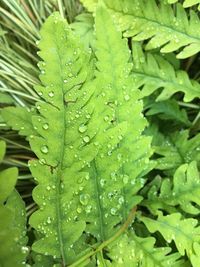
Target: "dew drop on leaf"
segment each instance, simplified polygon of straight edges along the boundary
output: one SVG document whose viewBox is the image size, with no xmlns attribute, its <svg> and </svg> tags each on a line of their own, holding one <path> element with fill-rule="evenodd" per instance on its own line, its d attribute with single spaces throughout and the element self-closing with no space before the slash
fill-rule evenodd
<svg viewBox="0 0 200 267">
<path fill-rule="evenodd" d="M 124 97 L 125 101 L 129 101 L 130 100 L 130 96 L 129 95 L 125 95 Z"/>
<path fill-rule="evenodd" d="M 116 215 L 117 209 L 115 208 L 111 208 L 110 212 L 112 216 L 113 215 Z"/>
<path fill-rule="evenodd" d="M 78 212 L 76 213 L 81 213 L 82 211 L 82 210 L 79 206 L 76 211 Z"/>
<path fill-rule="evenodd" d="M 47 130 L 49 127 L 48 123 L 44 123 L 42 127 L 44 130 Z"/>
<path fill-rule="evenodd" d="M 89 195 L 87 194 L 81 194 L 80 197 L 80 203 L 83 205 L 87 205 L 89 201 Z"/>
<path fill-rule="evenodd" d="M 84 138 L 83 136 L 83 141 L 86 143 L 88 143 L 90 140 L 89 136 L 85 136 Z"/>
<path fill-rule="evenodd" d="M 49 97 L 51 97 L 51 98 L 54 96 L 54 92 L 52 91 L 48 93 Z"/>
<path fill-rule="evenodd" d="M 41 151 L 42 153 L 47 154 L 48 152 L 48 147 L 45 145 L 41 147 Z"/>
<path fill-rule="evenodd" d="M 87 129 L 87 126 L 83 124 L 82 123 L 79 127 L 79 129 L 78 129 L 80 133 L 84 133 Z"/>
</svg>

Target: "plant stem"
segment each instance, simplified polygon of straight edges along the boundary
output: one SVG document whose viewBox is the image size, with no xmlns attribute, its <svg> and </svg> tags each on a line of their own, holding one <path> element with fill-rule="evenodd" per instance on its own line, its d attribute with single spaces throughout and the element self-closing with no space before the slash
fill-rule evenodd
<svg viewBox="0 0 200 267">
<path fill-rule="evenodd" d="M 128 227 L 132 222 L 136 211 L 136 207 L 134 207 L 129 214 L 128 218 L 127 219 L 120 229 L 115 233 L 112 237 L 105 241 L 101 244 L 93 251 L 92 251 L 85 255 L 74 263 L 68 266 L 71 267 L 80 266 L 80 264 L 92 256 L 101 251 L 107 246 L 120 236 L 123 232 L 125 232 Z"/>
</svg>

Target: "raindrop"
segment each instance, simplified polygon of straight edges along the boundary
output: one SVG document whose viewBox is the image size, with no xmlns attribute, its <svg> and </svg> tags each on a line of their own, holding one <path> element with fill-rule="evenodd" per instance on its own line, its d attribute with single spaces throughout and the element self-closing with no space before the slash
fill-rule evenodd
<svg viewBox="0 0 200 267">
<path fill-rule="evenodd" d="M 80 197 L 80 203 L 83 205 L 87 205 L 89 200 L 89 195 L 87 194 L 81 194 Z"/>
<path fill-rule="evenodd" d="M 76 211 L 78 212 L 76 213 L 81 213 L 82 211 L 82 210 L 79 206 Z"/>
<path fill-rule="evenodd" d="M 80 133 L 84 133 L 87 129 L 87 126 L 83 124 L 82 123 L 79 127 L 79 129 L 78 129 Z"/>
<path fill-rule="evenodd" d="M 89 204 L 85 209 L 86 213 L 90 213 L 92 208 L 91 204 L 90 206 Z"/>
<path fill-rule="evenodd" d="M 49 186 L 47 186 L 47 190 L 50 191 L 51 187 Z"/>
<path fill-rule="evenodd" d="M 64 83 L 67 83 L 69 81 L 66 79 L 64 79 Z"/>
<path fill-rule="evenodd" d="M 41 147 L 41 151 L 42 153 L 47 154 L 48 152 L 48 147 L 45 145 Z"/>
<path fill-rule="evenodd" d="M 124 97 L 125 101 L 129 101 L 130 100 L 130 96 L 129 95 L 125 95 Z"/>
<path fill-rule="evenodd" d="M 53 97 L 54 96 L 54 92 L 52 91 L 48 93 L 49 97 Z"/>
<path fill-rule="evenodd" d="M 118 200 L 119 204 L 123 204 L 124 202 L 124 197 L 122 195 Z"/>
<path fill-rule="evenodd" d="M 105 183 L 105 180 L 104 179 L 100 179 L 100 185 L 103 187 Z"/>
<path fill-rule="evenodd" d="M 51 217 L 48 217 L 47 219 L 47 223 L 50 224 L 51 224 L 52 220 L 51 221 Z"/>
<path fill-rule="evenodd" d="M 41 96 L 44 94 L 42 92 L 38 92 L 38 95 Z"/>
<path fill-rule="evenodd" d="M 85 136 L 83 139 L 84 142 L 87 143 L 91 140 L 90 139 L 89 136 Z"/>
<path fill-rule="evenodd" d="M 127 184 L 129 180 L 129 176 L 128 175 L 124 175 L 123 178 L 123 183 L 126 184 Z"/>
<path fill-rule="evenodd" d="M 25 254 L 29 251 L 29 248 L 25 246 L 22 246 L 21 249 L 22 253 Z"/>
<path fill-rule="evenodd" d="M 110 212 L 112 216 L 113 215 L 116 215 L 117 209 L 115 208 L 111 208 Z"/>
<path fill-rule="evenodd" d="M 43 124 L 42 128 L 45 130 L 47 130 L 49 127 L 48 123 L 44 123 L 46 124 Z"/>
</svg>

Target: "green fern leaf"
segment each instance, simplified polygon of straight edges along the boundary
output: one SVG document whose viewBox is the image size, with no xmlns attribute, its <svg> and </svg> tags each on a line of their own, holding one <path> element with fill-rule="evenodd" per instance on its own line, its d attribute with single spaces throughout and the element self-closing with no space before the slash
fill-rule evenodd
<svg viewBox="0 0 200 267">
<path fill-rule="evenodd" d="M 198 206 L 200 205 L 200 201 L 199 197 L 200 193 L 200 179 L 198 170 L 196 162 L 191 162 L 193 163 L 181 165 L 175 172 L 173 182 L 169 179 L 159 179 L 157 176 L 157 182 L 159 180 L 159 184 L 154 183 L 154 185 L 149 189 L 148 194 L 148 199 L 144 200 L 142 204 L 149 208 L 154 214 L 160 209 L 170 211 L 170 206 L 174 207 L 179 205 L 184 212 L 195 215 L 200 213 Z"/>
<path fill-rule="evenodd" d="M 157 117 L 164 121 L 166 120 L 170 120 L 174 122 L 174 121 L 187 126 L 191 126 L 191 124 L 187 116 L 187 111 L 186 113 L 185 109 L 180 109 L 180 108 L 176 100 L 170 100 L 169 98 L 169 100 L 157 102 L 151 101 L 154 103 L 152 103 L 147 106 L 148 110 L 146 113 L 147 116 L 157 115 Z"/>
<path fill-rule="evenodd" d="M 32 124 L 32 117 L 35 113 L 35 111 L 33 110 L 27 110 L 26 108 L 18 107 L 9 107 L 2 109 L 2 111 L 1 112 L 3 117 L 7 124 L 7 125 L 11 126 L 13 130 L 15 130 L 19 131 L 19 134 L 28 137 L 28 139 L 32 137 L 32 136 L 36 134 L 36 132 Z"/>
<path fill-rule="evenodd" d="M 135 82 L 137 86 L 143 86 L 141 93 L 141 97 L 148 96 L 157 90 L 163 88 L 156 100 L 161 101 L 165 100 L 169 98 L 174 94 L 178 92 L 184 92 L 184 101 L 187 102 L 200 97 L 200 84 L 194 80 L 190 80 L 186 72 L 181 70 L 175 71 L 174 67 L 166 60 L 162 57 L 156 54 L 148 53 L 145 54 L 142 50 L 140 43 L 133 42 L 133 75 Z"/>
<path fill-rule="evenodd" d="M 86 48 L 91 46 L 93 48 L 95 47 L 94 42 L 95 42 L 94 29 L 94 19 L 92 15 L 87 13 L 82 13 L 75 18 L 75 22 L 74 22 L 71 24 L 70 25 L 71 27 L 80 38 L 81 38 L 82 42 L 84 42 L 86 46 Z"/>
<path fill-rule="evenodd" d="M 174 213 L 169 215 L 163 216 L 162 212 L 158 212 L 158 216 L 157 220 L 155 220 L 145 217 L 141 217 L 141 219 L 144 223 L 150 232 L 153 233 L 157 231 L 159 231 L 168 243 L 170 243 L 174 241 L 178 250 L 181 255 L 185 255 L 185 251 L 190 260 L 193 254 L 194 255 L 193 245 L 195 242 L 199 243 L 200 239 L 200 227 L 197 227 L 198 220 L 190 218 L 186 219 L 181 219 L 182 215 L 179 213 Z"/>
<path fill-rule="evenodd" d="M 193 244 L 194 254 L 191 255 L 191 262 L 193 267 L 199 267 L 200 265 L 200 244 L 196 242 Z"/>
<path fill-rule="evenodd" d="M 200 34 L 198 30 L 200 23 L 197 15 L 192 9 L 190 12 L 190 19 L 188 19 L 187 14 L 181 4 L 175 5 L 176 11 L 175 13 L 170 5 L 166 5 L 164 1 L 160 1 L 158 6 L 155 0 L 144 1 L 116 0 L 117 1 L 109 0 L 104 0 L 107 7 L 118 22 L 121 30 L 125 32 L 125 37 L 132 37 L 136 41 L 140 41 L 150 39 L 150 40 L 146 46 L 146 50 L 158 48 L 162 46 L 161 51 L 163 53 L 167 53 L 179 50 L 179 49 L 184 48 L 177 56 L 179 58 L 185 58 L 199 52 L 200 48 Z"/>
<path fill-rule="evenodd" d="M 157 247 L 159 248 L 154 247 L 155 243 L 155 239 L 152 237 L 142 238 L 132 234 L 128 237 L 125 235 L 120 238 L 114 243 L 111 245 L 110 249 L 109 256 L 112 260 L 112 266 L 127 266 L 136 267 L 140 265 L 144 267 L 173 267 L 184 266 L 183 262 L 177 261 L 180 257 L 179 253 L 169 254 L 172 248 L 166 247 Z"/>
<path fill-rule="evenodd" d="M 156 159 L 157 164 L 155 168 L 162 170 L 168 170 L 173 171 L 181 165 L 185 163 L 189 163 L 196 160 L 199 165 L 200 159 L 200 133 L 189 139 L 189 134 L 188 130 L 173 133 L 165 136 L 156 129 L 154 131 L 154 136 L 153 140 L 154 150 L 155 153 L 161 157 Z"/>
<path fill-rule="evenodd" d="M 12 266 L 21 267 L 25 263 L 25 259 L 27 255 L 28 249 L 26 246 L 27 241 L 26 232 L 26 227 L 25 206 L 19 194 L 14 189 L 17 179 L 18 172 L 17 168 L 13 167 L 0 172 L 0 185 L 1 183 L 0 192 L 0 248 L 0 267 L 8 267 Z M 5 152 L 5 143 L 0 141 L 0 154 L 2 157 Z"/>
<path fill-rule="evenodd" d="M 86 7 L 88 11 L 93 12 L 96 10 L 96 5 L 97 7 L 98 0 L 80 0 L 80 1 L 84 6 L 85 7 Z"/>
<path fill-rule="evenodd" d="M 96 78 L 93 80 L 93 65 L 90 61 L 91 55 L 83 46 L 72 32 L 67 24 L 57 13 L 52 15 L 46 22 L 41 31 L 40 55 L 43 60 L 39 65 L 41 69 L 40 78 L 44 86 L 37 86 L 36 90 L 45 102 L 36 104 L 39 114 L 32 116 L 32 122 L 36 133 L 30 139 L 30 146 L 39 159 L 30 162 L 30 169 L 38 184 L 33 192 L 33 198 L 40 208 L 30 218 L 31 224 L 43 237 L 34 243 L 33 248 L 36 252 L 52 256 L 63 264 L 69 263 L 75 260 L 82 250 L 81 243 L 83 230 L 96 238 L 97 242 L 102 242 L 114 235 L 133 207 L 141 201 L 141 197 L 136 195 L 144 181 L 141 177 L 149 171 L 148 160 L 152 153 L 150 146 L 150 138 L 141 135 L 147 123 L 142 116 L 142 103 L 138 100 L 140 92 L 132 87 L 133 81 L 130 75 L 131 66 L 129 62 L 130 56 L 126 41 L 122 39 L 121 33 L 117 31 L 108 13 L 104 9 L 98 8 L 96 20 L 97 50 L 96 54 L 97 60 Z"/>
<path fill-rule="evenodd" d="M 185 0 L 183 3 L 183 7 L 186 8 L 190 7 L 197 4 L 200 4 L 200 1 L 198 0 Z M 177 0 L 168 0 L 168 3 L 173 4 L 179 1 Z M 200 5 L 198 8 L 199 10 Z"/>
</svg>

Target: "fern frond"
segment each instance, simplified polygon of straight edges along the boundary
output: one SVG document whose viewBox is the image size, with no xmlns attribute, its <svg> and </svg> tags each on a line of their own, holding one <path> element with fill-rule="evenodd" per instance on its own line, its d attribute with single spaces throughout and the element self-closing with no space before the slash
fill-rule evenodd
<svg viewBox="0 0 200 267">
<path fill-rule="evenodd" d="M 82 42 L 84 42 L 87 48 L 91 46 L 93 48 L 95 47 L 94 42 L 95 42 L 94 27 L 94 19 L 92 15 L 88 13 L 82 13 L 75 18 L 75 22 L 74 22 L 71 24 L 70 25 L 71 27 L 80 38 L 81 38 Z"/>
<path fill-rule="evenodd" d="M 200 34 L 198 30 L 200 23 L 198 16 L 193 10 L 190 10 L 190 16 L 189 19 L 186 12 L 181 4 L 177 4 L 174 12 L 171 6 L 164 3 L 164 1 L 160 1 L 158 6 L 155 0 L 144 1 L 116 0 L 117 1 L 109 0 L 104 0 L 107 7 L 118 22 L 121 30 L 125 32 L 125 37 L 133 37 L 133 40 L 140 41 L 150 39 L 146 47 L 147 50 L 163 47 L 159 50 L 163 53 L 168 53 L 182 49 L 177 56 L 179 58 L 186 58 L 199 52 L 200 48 Z"/>
<path fill-rule="evenodd" d="M 155 168 L 162 170 L 170 170 L 172 171 L 176 169 L 181 165 L 185 163 L 189 163 L 196 160 L 199 166 L 200 154 L 200 133 L 195 136 L 191 138 L 189 138 L 189 134 L 188 130 L 186 130 L 179 132 L 175 132 L 166 136 L 156 130 L 154 133 L 158 135 L 153 139 L 153 141 L 155 154 L 159 155 L 160 157 L 156 159 L 157 164 Z"/>
<path fill-rule="evenodd" d="M 142 135 L 146 122 L 142 115 L 142 104 L 139 100 L 139 91 L 132 86 L 133 82 L 130 73 L 131 68 L 130 55 L 126 41 L 117 30 L 106 10 L 98 8 L 96 18 L 96 46 L 97 50 L 96 55 L 98 61 L 96 65 L 95 80 L 93 76 L 93 66 L 90 53 L 84 49 L 78 38 L 72 32 L 64 20 L 57 14 L 51 15 L 44 25 L 41 32 L 40 55 L 43 60 L 39 65 L 41 69 L 40 79 L 43 85 L 35 88 L 44 101 L 36 104 L 39 114 L 32 116 L 32 122 L 36 133 L 30 139 L 30 146 L 39 159 L 30 162 L 30 169 L 38 184 L 33 192 L 33 196 L 40 209 L 31 216 L 30 223 L 43 237 L 34 243 L 33 248 L 36 252 L 52 256 L 63 264 L 69 263 L 75 260 L 82 250 L 81 244 L 83 237 L 83 231 L 91 235 L 99 242 L 105 241 L 114 235 L 131 210 L 142 198 L 136 194 L 145 181 L 141 178 L 150 168 L 148 164 L 152 151 L 150 145 L 151 139 Z"/>
<path fill-rule="evenodd" d="M 96 10 L 96 7 L 98 3 L 98 0 L 80 0 L 80 1 L 88 11 L 93 12 Z"/>
<path fill-rule="evenodd" d="M 17 107 L 8 107 L 6 108 L 1 110 L 1 113 L 4 119 L 8 125 L 12 127 L 13 130 L 15 130 L 19 131 L 19 134 L 25 136 L 27 136 L 28 139 L 35 135 L 36 133 L 36 131 L 33 126 L 32 121 L 32 116 L 35 115 L 36 115 L 36 111 L 34 109 L 30 110 L 25 109 L 27 108 Z"/>
<path fill-rule="evenodd" d="M 186 8 L 193 6 L 198 4 L 200 4 L 200 2 L 199 0 L 185 0 L 183 3 L 183 7 Z M 177 0 L 168 0 L 169 5 L 170 4 L 173 4 L 179 1 Z M 198 7 L 199 10 L 200 6 L 200 5 Z"/>
<path fill-rule="evenodd" d="M 198 267 L 200 264 L 200 244 L 196 242 L 193 244 L 194 255 L 193 253 L 191 256 L 191 262 L 193 267 Z"/>
<path fill-rule="evenodd" d="M 164 121 L 166 120 L 170 120 L 174 122 L 188 126 L 191 126 L 191 124 L 187 116 L 187 111 L 186 113 L 185 109 L 180 109 L 180 108 L 176 100 L 172 99 L 172 100 L 169 99 L 165 101 L 156 102 L 152 101 L 153 103 L 148 104 L 146 108 L 148 109 L 146 113 L 147 116 L 149 116 L 155 115 L 159 118 Z"/>
<path fill-rule="evenodd" d="M 166 247 L 155 247 L 155 239 L 152 237 L 142 238 L 132 233 L 129 237 L 125 235 L 120 238 L 114 243 L 112 245 L 110 249 L 109 256 L 112 260 L 112 266 L 128 266 L 135 267 L 139 265 L 146 267 L 173 267 L 184 266 L 184 263 L 179 261 L 178 260 L 180 256 L 178 253 L 169 254 L 172 248 Z"/>
<path fill-rule="evenodd" d="M 176 171 L 172 182 L 169 178 L 163 179 L 159 179 L 159 185 L 153 185 L 148 192 L 148 199 L 143 201 L 143 205 L 144 205 L 148 208 L 154 213 L 159 209 L 166 210 L 170 210 L 170 206 L 174 207 L 179 205 L 182 210 L 187 213 L 196 215 L 200 213 L 198 206 L 200 206 L 200 201 L 199 197 L 200 193 L 200 178 L 196 162 L 191 162 L 193 163 L 181 165 Z"/>
<path fill-rule="evenodd" d="M 157 90 L 162 88 L 162 91 L 159 95 L 156 100 L 161 101 L 165 100 L 169 98 L 174 94 L 178 92 L 184 92 L 184 101 L 187 102 L 200 97 L 200 85 L 198 82 L 189 79 L 187 72 L 179 70 L 175 71 L 174 67 L 164 58 L 156 54 L 148 53 L 144 53 L 140 44 L 135 42 L 134 41 L 132 46 L 133 54 L 133 75 L 135 82 L 138 86 L 142 86 L 141 97 L 148 96 Z"/>
<path fill-rule="evenodd" d="M 146 217 L 142 217 L 141 219 L 144 223 L 150 232 L 153 233 L 157 231 L 159 231 L 168 243 L 170 243 L 174 241 L 177 248 L 177 249 L 181 255 L 185 255 L 185 251 L 186 252 L 189 259 L 194 255 L 194 253 L 193 246 L 195 242 L 199 243 L 200 239 L 200 227 L 197 227 L 198 220 L 190 218 L 184 219 L 180 218 L 183 216 L 179 213 L 174 213 L 169 215 L 163 216 L 162 212 L 158 212 L 158 218 L 155 220 Z"/>
<path fill-rule="evenodd" d="M 14 189 L 17 179 L 18 173 L 17 168 L 13 167 L 12 168 L 6 169 L 0 172 L 0 219 L 1 217 L 0 224 L 0 266 L 13 266 L 20 267 L 25 263 L 25 259 L 27 255 L 28 249 L 26 246 L 27 241 L 26 232 L 26 227 L 25 206 L 19 194 Z M 0 141 L 0 161 L 1 161 L 5 152 L 5 143 L 2 141 Z"/>
</svg>

